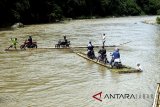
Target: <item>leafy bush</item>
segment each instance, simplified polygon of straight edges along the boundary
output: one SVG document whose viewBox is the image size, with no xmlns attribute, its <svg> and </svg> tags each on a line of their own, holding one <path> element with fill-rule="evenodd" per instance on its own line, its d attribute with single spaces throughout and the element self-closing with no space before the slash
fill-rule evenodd
<svg viewBox="0 0 160 107">
<path fill-rule="evenodd" d="M 157 11 L 157 15 L 160 15 L 160 9 L 158 10 Z"/>
<path fill-rule="evenodd" d="M 156 20 L 157 23 L 160 24 L 160 17 L 157 17 Z"/>
</svg>

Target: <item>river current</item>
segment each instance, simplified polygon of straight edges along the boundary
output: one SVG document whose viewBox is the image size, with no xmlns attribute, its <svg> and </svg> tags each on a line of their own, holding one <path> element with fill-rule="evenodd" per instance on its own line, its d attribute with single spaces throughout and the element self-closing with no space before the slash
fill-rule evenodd
<svg viewBox="0 0 160 107">
<path fill-rule="evenodd" d="M 97 19 L 79 20 L 75 20 L 63 23 L 49 24 L 31 25 L 15 30 L 0 31 L 0 103 L 0 107 L 151 107 L 152 105 L 156 87 L 156 83 L 160 81 L 160 26 L 142 23 L 142 21 L 149 20 L 155 20 L 156 16 L 145 16 L 141 17 L 133 17 L 111 18 Z M 102 45 L 102 41 L 101 36 L 104 32 L 107 35 L 106 40 L 106 45 L 115 45 L 124 44 L 120 46 L 121 59 L 123 64 L 136 67 L 137 62 L 141 64 L 144 71 L 141 73 L 120 74 L 112 72 L 108 69 L 88 61 L 76 55 L 72 50 L 66 49 L 42 49 L 22 51 L 4 51 L 10 44 L 10 37 L 17 37 L 20 45 L 24 40 L 28 38 L 28 35 L 32 35 L 33 41 L 37 41 L 38 45 L 38 48 L 47 47 L 54 47 L 58 40 L 63 38 L 64 34 L 71 42 L 71 46 L 86 46 L 90 40 L 95 45 Z M 107 94 L 132 94 L 140 96 L 142 98 L 136 99 L 114 98 L 110 99 L 104 96 Z M 93 98 L 92 96 L 102 91 L 102 97 L 101 95 L 102 102 Z M 110 60 L 110 54 L 115 48 L 106 48 L 108 57 Z M 79 49 L 85 53 L 86 49 Z M 143 97 L 144 94 L 149 96 L 148 97 Z M 123 45 L 130 40 L 131 42 Z M 97 55 L 98 49 L 95 49 Z"/>
</svg>

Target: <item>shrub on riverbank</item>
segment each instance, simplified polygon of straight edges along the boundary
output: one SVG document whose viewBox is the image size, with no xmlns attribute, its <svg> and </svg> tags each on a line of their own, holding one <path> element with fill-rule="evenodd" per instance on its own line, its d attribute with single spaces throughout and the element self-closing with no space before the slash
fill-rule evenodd
<svg viewBox="0 0 160 107">
<path fill-rule="evenodd" d="M 157 24 L 160 24 L 160 17 L 157 17 L 156 20 Z"/>
</svg>

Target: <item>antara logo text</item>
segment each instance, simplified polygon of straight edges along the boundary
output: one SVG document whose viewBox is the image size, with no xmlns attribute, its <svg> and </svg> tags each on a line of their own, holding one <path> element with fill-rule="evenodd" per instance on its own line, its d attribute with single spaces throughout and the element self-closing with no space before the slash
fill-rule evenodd
<svg viewBox="0 0 160 107">
<path fill-rule="evenodd" d="M 99 92 L 93 95 L 92 98 L 97 101 L 100 102 L 106 101 L 106 102 L 110 101 L 108 102 L 115 100 L 123 100 L 121 99 L 125 100 L 126 99 L 131 100 L 146 99 L 153 99 L 154 95 L 153 97 L 153 94 L 119 94 L 121 93 L 115 94 L 107 94 L 109 93 L 106 94 L 101 91 L 102 92 Z"/>
</svg>

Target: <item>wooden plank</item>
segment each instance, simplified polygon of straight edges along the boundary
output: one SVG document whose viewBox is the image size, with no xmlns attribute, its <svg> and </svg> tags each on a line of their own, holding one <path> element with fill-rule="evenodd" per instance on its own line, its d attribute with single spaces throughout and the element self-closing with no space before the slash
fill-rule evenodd
<svg viewBox="0 0 160 107">
<path fill-rule="evenodd" d="M 153 106 L 151 107 L 158 107 L 158 100 L 160 100 L 158 97 L 159 96 L 158 92 L 160 88 L 160 83 L 157 83 L 157 87 L 155 93 L 154 101 L 153 102 Z"/>
<path fill-rule="evenodd" d="M 71 48 L 87 48 L 87 46 L 74 46 Z M 120 46 L 113 45 L 110 45 L 106 46 L 103 47 L 118 47 Z M 103 46 L 94 45 L 94 48 L 98 48 Z"/>
<path fill-rule="evenodd" d="M 13 49 L 6 49 L 3 51 L 25 51 L 20 49 L 15 49 L 11 48 Z"/>
<path fill-rule="evenodd" d="M 12 48 L 3 50 L 6 51 L 21 51 L 34 50 L 39 50 L 52 49 L 56 49 L 54 50 L 58 49 L 56 50 L 63 49 L 72 49 L 70 48 L 59 48 L 49 47 L 46 47 L 42 48 L 32 48 L 20 49 L 16 49 Z"/>
</svg>

